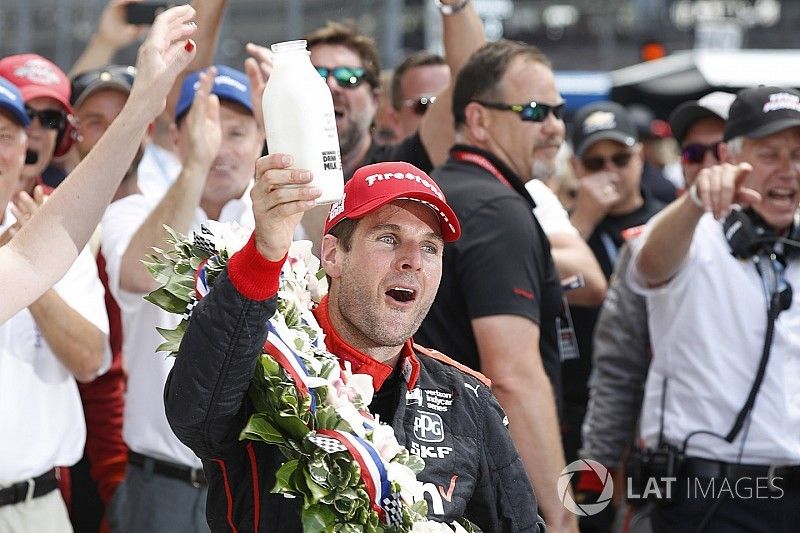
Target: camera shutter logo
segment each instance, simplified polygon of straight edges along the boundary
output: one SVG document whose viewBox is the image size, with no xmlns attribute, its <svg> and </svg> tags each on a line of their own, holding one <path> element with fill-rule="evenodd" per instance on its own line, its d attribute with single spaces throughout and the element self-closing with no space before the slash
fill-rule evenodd
<svg viewBox="0 0 800 533">
<path fill-rule="evenodd" d="M 579 516 L 591 516 L 597 514 L 607 507 L 612 498 L 613 492 L 613 481 L 611 476 L 606 468 L 598 462 L 587 459 L 582 459 L 573 462 L 566 466 L 560 475 L 557 484 L 557 488 L 560 500 L 566 509 Z M 597 501 L 593 503 L 576 503 L 573 497 L 569 490 L 571 480 L 574 473 L 583 471 L 593 471 L 603 484 L 603 488 Z"/>
</svg>

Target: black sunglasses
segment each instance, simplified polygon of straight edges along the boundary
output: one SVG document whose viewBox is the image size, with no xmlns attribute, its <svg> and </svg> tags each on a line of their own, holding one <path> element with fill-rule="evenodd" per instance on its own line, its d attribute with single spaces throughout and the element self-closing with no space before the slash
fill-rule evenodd
<svg viewBox="0 0 800 533">
<path fill-rule="evenodd" d="M 582 158 L 582 163 L 585 168 L 591 172 L 595 172 L 599 171 L 605 167 L 607 161 L 611 161 L 617 168 L 622 168 L 627 166 L 631 161 L 633 154 L 630 152 L 622 152 L 613 155 L 609 158 L 601 156 L 593 156 Z"/>
<path fill-rule="evenodd" d="M 367 78 L 367 74 L 364 68 L 358 67 L 339 66 L 335 67 L 316 67 L 317 72 L 326 80 L 331 74 L 340 87 L 348 89 L 358 87 Z"/>
<path fill-rule="evenodd" d="M 552 105 L 538 103 L 534 101 L 524 104 L 509 104 L 476 100 L 473 101 L 483 106 L 488 108 L 506 111 L 512 111 L 518 114 L 521 120 L 526 121 L 539 122 L 543 122 L 551 112 L 556 119 L 562 119 L 564 115 L 565 107 L 564 103 Z"/>
<path fill-rule="evenodd" d="M 131 87 L 135 81 L 136 68 L 132 66 L 122 65 L 113 65 L 103 68 L 90 70 L 77 75 L 71 82 L 71 92 L 73 99 L 73 103 L 89 87 L 99 82 L 110 82 L 114 81 L 122 85 Z"/>
<path fill-rule="evenodd" d="M 38 111 L 26 106 L 25 108 L 28 116 L 32 121 L 37 117 L 42 127 L 47 129 L 60 130 L 65 126 L 67 118 L 66 114 L 64 112 L 56 110 L 44 110 Z"/>
<path fill-rule="evenodd" d="M 435 102 L 437 98 L 436 96 L 422 96 L 416 99 L 408 99 L 403 102 L 403 106 L 407 108 L 411 108 L 416 115 L 422 116 L 427 110 L 429 105 Z"/>
<path fill-rule="evenodd" d="M 721 141 L 710 145 L 699 143 L 691 143 L 682 148 L 681 153 L 683 162 L 687 164 L 701 164 L 705 158 L 706 153 L 710 151 L 718 162 L 720 159 L 720 149 Z"/>
</svg>

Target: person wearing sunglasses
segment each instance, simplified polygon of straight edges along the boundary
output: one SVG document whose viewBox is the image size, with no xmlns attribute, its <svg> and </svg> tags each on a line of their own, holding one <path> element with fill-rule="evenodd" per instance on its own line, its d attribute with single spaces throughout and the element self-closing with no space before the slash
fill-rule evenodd
<svg viewBox="0 0 800 533">
<path fill-rule="evenodd" d="M 533 213 L 534 203 L 524 186 L 533 177 L 536 147 L 541 137 L 562 129 L 563 102 L 548 60 L 538 48 L 521 43 L 503 40 L 487 44 L 473 54 L 456 78 L 453 96 L 453 110 L 460 141 L 450 151 L 450 159 L 433 173 L 463 225 L 460 241 L 445 244 L 442 280 L 436 299 L 415 338 L 420 342 L 447 354 L 458 354 L 459 362 L 487 375 L 493 381 L 493 390 L 509 418 L 512 436 L 537 495 L 549 531 L 577 532 L 577 520 L 561 503 L 556 486 L 560 473 L 565 465 L 560 438 L 557 403 L 561 387 L 557 321 L 562 308 L 562 292 L 545 233 Z"/>
<path fill-rule="evenodd" d="M 572 124 L 571 141 L 574 152 L 572 162 L 578 182 L 577 196 L 571 220 L 591 249 L 601 268 L 606 280 L 610 278 L 622 247 L 634 228 L 641 226 L 663 207 L 662 203 L 643 193 L 641 186 L 643 159 L 641 146 L 637 138 L 637 129 L 627 110 L 615 102 L 595 102 L 577 110 Z M 601 305 L 582 306 L 570 305 L 570 312 L 574 325 L 579 355 L 563 362 L 565 416 L 562 424 L 567 461 L 576 460 L 581 446 L 581 430 L 588 400 L 588 382 L 592 367 L 594 331 Z"/>
<path fill-rule="evenodd" d="M 20 54 L 0 59 L 0 76 L 4 77 L 20 88 L 31 123 L 27 129 L 28 139 L 28 152 L 20 189 L 32 195 L 34 186 L 44 184 L 43 176 L 48 170 L 54 158 L 65 155 L 73 143 L 74 137 L 74 130 L 71 123 L 72 107 L 70 103 L 70 84 L 64 72 L 56 65 L 44 57 L 34 54 Z M 63 172 L 56 178 L 54 183 L 59 183 L 64 177 Z"/>
<path fill-rule="evenodd" d="M 392 77 L 391 96 L 393 115 L 399 127 L 403 139 L 417 131 L 423 116 L 439 95 L 446 89 L 450 82 L 450 69 L 443 57 L 423 50 L 410 54 L 395 70 Z"/>
<path fill-rule="evenodd" d="M 635 292 L 628 279 L 631 256 L 630 246 L 627 242 L 621 251 L 610 282 L 608 297 L 600 313 L 595 330 L 593 349 L 593 378 L 590 385 L 590 397 L 582 433 L 583 438 L 581 456 L 596 460 L 613 472 L 619 469 L 626 453 L 635 444 L 637 423 L 640 415 L 645 385 L 652 356 L 650 331 L 648 325 L 649 314 L 645 297 Z M 678 106 L 670 116 L 669 124 L 673 135 L 685 153 L 682 158 L 682 167 L 686 186 L 691 187 L 699 171 L 719 163 L 711 148 L 720 146 L 730 105 L 736 95 L 723 92 L 713 92 L 697 100 L 688 101 Z M 649 531 L 651 506 L 643 506 L 631 499 L 631 512 L 636 513 L 632 523 L 640 524 L 644 529 L 631 529 L 631 533 Z M 598 492 L 587 485 L 587 491 Z"/>
<path fill-rule="evenodd" d="M 736 95 L 725 92 L 717 91 L 708 94 L 697 100 L 688 101 L 683 103 L 674 110 L 670 117 L 670 124 L 673 135 L 680 145 L 681 151 L 681 163 L 686 187 L 691 187 L 698 173 L 704 168 L 717 164 L 721 161 L 720 149 L 729 109 Z"/>
<path fill-rule="evenodd" d="M 450 102 L 452 97 L 452 82 L 423 116 L 418 131 L 397 144 L 381 145 L 372 138 L 372 128 L 378 107 L 379 87 L 379 63 L 377 49 L 373 40 L 361 34 L 353 27 L 333 22 L 304 36 L 312 63 L 325 80 L 332 94 L 345 179 L 349 178 L 355 170 L 363 165 L 386 161 L 406 161 L 426 171 L 444 162 L 455 139 Z M 436 2 L 442 17 L 446 60 L 451 72 L 458 72 L 473 52 L 485 42 L 482 23 L 471 0 L 441 0 Z M 262 91 L 271 68 L 270 52 L 267 48 L 248 43 L 247 50 L 252 57 L 247 69 L 256 91 Z M 316 236 L 321 235 L 327 210 L 323 207 L 307 212 L 302 223 L 302 230 L 314 240 L 314 249 L 318 251 L 320 244 Z"/>
<path fill-rule="evenodd" d="M 644 447 L 643 453 L 673 449 L 681 453 L 681 467 L 674 472 L 676 490 L 671 505 L 655 505 L 651 516 L 655 531 L 695 530 L 702 523 L 705 531 L 796 532 L 800 506 L 800 440 L 787 436 L 800 434 L 800 383 L 795 379 L 800 343 L 800 306 L 790 292 L 800 284 L 800 256 L 796 247 L 800 234 L 800 92 L 791 88 L 762 86 L 740 90 L 730 107 L 720 150 L 721 162 L 700 171 L 688 191 L 652 220 L 634 245 L 628 279 L 635 291 L 646 298 L 650 317 L 653 356 L 645 391 L 638 440 Z M 737 489 L 731 494 L 703 494 L 691 488 L 699 477 L 706 486 L 723 483 Z M 770 479 L 767 491 L 757 489 Z M 742 239 L 741 228 L 749 231 Z"/>
</svg>

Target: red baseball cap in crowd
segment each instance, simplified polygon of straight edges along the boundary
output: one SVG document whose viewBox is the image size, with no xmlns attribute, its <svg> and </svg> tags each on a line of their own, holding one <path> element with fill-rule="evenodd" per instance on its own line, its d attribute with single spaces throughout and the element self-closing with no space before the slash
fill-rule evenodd
<svg viewBox="0 0 800 533">
<path fill-rule="evenodd" d="M 444 194 L 432 178 L 415 166 L 405 162 L 383 162 L 369 165 L 359 168 L 345 185 L 342 199 L 331 206 L 325 225 L 325 234 L 329 232 L 334 226 L 346 218 L 358 219 L 387 204 L 397 200 L 410 200 L 420 202 L 432 209 L 438 215 L 444 242 L 451 242 L 457 240 L 461 233 L 460 224 L 455 214 L 446 201 Z"/>
<path fill-rule="evenodd" d="M 0 76 L 4 77 L 17 86 L 26 102 L 36 98 L 43 97 L 51 98 L 59 102 L 68 113 L 73 113 L 70 103 L 70 83 L 67 77 L 61 69 L 49 60 L 36 54 L 19 54 L 0 59 Z"/>
</svg>

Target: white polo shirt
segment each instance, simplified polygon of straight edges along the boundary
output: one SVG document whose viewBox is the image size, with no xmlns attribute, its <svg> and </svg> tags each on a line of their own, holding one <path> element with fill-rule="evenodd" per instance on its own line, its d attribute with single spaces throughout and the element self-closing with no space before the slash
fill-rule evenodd
<svg viewBox="0 0 800 533">
<path fill-rule="evenodd" d="M 159 200 L 138 194 L 126 197 L 111 204 L 103 217 L 102 249 L 106 258 L 110 289 L 121 309 L 124 337 L 123 355 L 128 375 L 123 431 L 123 437 L 130 450 L 156 458 L 193 467 L 201 467 L 201 462 L 192 451 L 177 439 L 167 422 L 163 399 L 164 385 L 175 360 L 164 353 L 156 353 L 156 348 L 164 341 L 155 327 L 174 329 L 180 321 L 180 315 L 171 314 L 144 300 L 145 294 L 131 293 L 120 288 L 120 273 L 122 257 L 137 229 L 156 206 Z M 254 224 L 248 188 L 240 199 L 231 200 L 222 209 L 220 222 L 237 222 L 241 225 L 252 228 Z M 209 218 L 199 206 L 195 212 L 192 230 L 199 230 L 200 224 Z"/>
<path fill-rule="evenodd" d="M 643 236 L 632 244 L 634 256 L 628 276 L 634 290 L 646 296 L 654 355 L 647 381 L 640 425 L 641 436 L 649 448 L 657 445 L 663 401 L 664 438 L 667 442 L 680 446 L 687 435 L 696 430 L 708 430 L 724 436 L 730 430 L 750 391 L 760 362 L 767 322 L 767 304 L 760 277 L 752 261 L 733 258 L 719 222 L 707 213 L 700 220 L 687 258 L 676 276 L 664 286 L 654 289 L 645 288 L 636 270 L 636 258 L 657 216 L 648 225 Z M 786 279 L 796 289 L 791 308 L 781 312 L 775 326 L 774 340 L 765 376 L 752 411 L 749 432 L 746 424 L 733 443 L 702 434 L 691 437 L 686 455 L 737 463 L 745 433 L 746 437 L 740 462 L 756 464 L 800 464 L 800 297 L 800 260 L 794 259 L 785 270 Z M 662 398 L 663 385 L 666 378 L 666 397 Z"/>
<path fill-rule="evenodd" d="M 40 475 L 56 466 L 72 466 L 83 456 L 86 432 L 83 410 L 76 382 L 73 376 L 51 350 L 30 312 L 26 308 L 0 326 L 0 487 Z M 104 302 L 104 291 L 97 274 L 96 263 L 88 248 L 84 248 L 66 274 L 53 288 L 66 303 L 108 336 L 109 327 Z M 111 359 L 110 348 L 106 348 L 99 374 L 108 370 Z M 9 210 L 0 229 L 0 233 L 15 221 Z M 5 279 L 0 285 L 11 282 Z"/>
<path fill-rule="evenodd" d="M 137 169 L 137 182 L 140 190 L 144 196 L 158 200 L 162 198 L 177 178 L 182 168 L 180 159 L 173 153 L 159 146 L 152 141 L 145 147 L 143 156 Z"/>
</svg>

